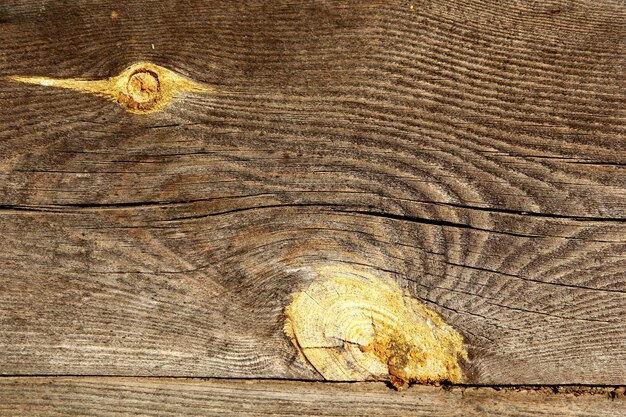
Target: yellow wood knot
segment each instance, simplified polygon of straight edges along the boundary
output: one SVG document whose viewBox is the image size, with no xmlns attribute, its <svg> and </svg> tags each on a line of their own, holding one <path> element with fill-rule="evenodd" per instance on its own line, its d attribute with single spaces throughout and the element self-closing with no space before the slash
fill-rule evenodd
<svg viewBox="0 0 626 417">
<path fill-rule="evenodd" d="M 160 111 L 169 104 L 176 95 L 181 92 L 218 93 L 217 89 L 194 81 L 180 75 L 166 68 L 147 62 L 139 62 L 129 67 L 117 76 L 102 80 L 64 79 L 59 79 L 43 77 L 17 76 L 9 76 L 10 80 L 33 84 L 63 88 L 89 93 L 108 98 L 115 101 L 128 111 L 135 114 L 145 114 Z"/>
<path fill-rule="evenodd" d="M 292 302 L 285 310 L 285 332 L 310 364 L 327 380 L 344 381 L 382 380 L 390 381 L 398 390 L 410 383 L 462 382 L 463 378 L 459 359 L 468 359 L 461 335 L 422 303 L 401 290 L 395 282 L 380 278 L 364 270 L 339 266 L 318 268 L 318 278 L 305 291 L 295 294 Z"/>
<path fill-rule="evenodd" d="M 148 110 L 154 107 L 161 97 L 159 78 L 157 73 L 144 69 L 139 69 L 129 77 L 126 88 L 126 93 L 120 93 L 118 100 L 121 103 L 134 110 Z"/>
</svg>

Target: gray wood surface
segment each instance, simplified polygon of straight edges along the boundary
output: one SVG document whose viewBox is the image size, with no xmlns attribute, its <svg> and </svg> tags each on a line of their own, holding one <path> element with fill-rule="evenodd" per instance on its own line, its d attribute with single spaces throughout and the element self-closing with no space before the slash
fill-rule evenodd
<svg viewBox="0 0 626 417">
<path fill-rule="evenodd" d="M 397 417 L 401 416 L 426 417 L 482 417 L 486 416 L 513 417 L 547 416 L 554 417 L 622 417 L 626 408 L 626 399 L 623 389 L 592 388 L 583 389 L 574 387 L 562 388 L 562 392 L 556 394 L 550 389 L 518 388 L 514 389 L 475 387 L 445 389 L 431 386 L 415 386 L 401 392 L 390 390 L 381 383 L 309 383 L 289 381 L 196 380 L 160 378 L 42 378 L 0 378 L 0 416 L 28 415 L 33 416 L 259 416 L 366 416 Z"/>
<path fill-rule="evenodd" d="M 149 61 L 225 92 L 215 95 L 184 93 L 162 112 L 134 115 L 108 100 L 79 92 L 0 80 L 0 373 L 6 375 L 200 376 L 320 380 L 320 376 L 299 356 L 283 332 L 283 311 L 293 293 L 306 287 L 316 266 L 359 265 L 393 274 L 400 286 L 427 304 L 464 336 L 471 358 L 463 365 L 467 382 L 482 384 L 626 384 L 626 5 L 621 1 L 449 1 L 396 2 L 386 1 L 112 2 L 3 1 L 0 5 L 0 77 L 16 75 L 96 79 L 117 75 L 133 62 Z"/>
</svg>

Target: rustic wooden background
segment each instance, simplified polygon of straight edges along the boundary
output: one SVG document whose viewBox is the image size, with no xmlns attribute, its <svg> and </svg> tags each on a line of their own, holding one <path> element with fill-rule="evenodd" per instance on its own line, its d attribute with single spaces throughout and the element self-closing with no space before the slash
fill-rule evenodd
<svg viewBox="0 0 626 417">
<path fill-rule="evenodd" d="M 270 402 L 339 401 L 346 415 L 392 403 L 399 415 L 423 404 L 441 404 L 439 410 L 425 408 L 424 415 L 471 415 L 466 390 L 420 387 L 396 394 L 379 384 L 322 384 L 270 381 L 266 379 L 315 380 L 322 378 L 301 359 L 282 331 L 284 306 L 311 280 L 311 269 L 326 264 L 356 264 L 393 274 L 400 286 L 426 303 L 464 336 L 471 356 L 465 367 L 468 383 L 482 385 L 599 385 L 610 391 L 564 398 L 540 391 L 494 391 L 490 388 L 472 388 L 490 413 L 523 399 L 529 416 L 541 412 L 532 405 L 539 397 L 550 414 L 585 415 L 585 404 L 603 415 L 617 415 L 626 408 L 623 392 L 607 386 L 626 385 L 626 2 L 617 0 L 535 1 L 195 1 L 83 1 L 5 0 L 0 3 L 0 77 L 16 75 L 100 79 L 116 75 L 136 61 L 149 61 L 225 92 L 215 95 L 184 93 L 162 112 L 133 115 L 111 101 L 74 91 L 0 81 L 0 375 L 0 413 L 44 413 L 80 413 L 81 405 L 103 403 L 86 414 L 159 412 L 143 408 L 170 394 L 189 401 L 189 408 L 161 409 L 161 413 L 190 413 L 207 403 L 236 415 L 271 412 Z M 232 391 L 246 392 L 249 408 L 233 410 Z M 216 377 L 220 380 L 166 379 L 162 377 Z"/>
</svg>

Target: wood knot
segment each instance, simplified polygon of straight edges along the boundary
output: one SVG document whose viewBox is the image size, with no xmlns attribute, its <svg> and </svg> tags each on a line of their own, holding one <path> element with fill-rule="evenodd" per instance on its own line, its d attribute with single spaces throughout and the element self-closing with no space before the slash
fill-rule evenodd
<svg viewBox="0 0 626 417">
<path fill-rule="evenodd" d="M 159 77 L 157 73 L 143 68 L 140 68 L 131 74 L 126 85 L 126 92 L 121 92 L 118 96 L 118 102 L 131 110 L 145 112 L 150 110 L 155 107 L 161 98 L 161 90 L 159 81 Z"/>
<path fill-rule="evenodd" d="M 176 95 L 182 92 L 217 93 L 217 89 L 191 80 L 168 69 L 148 62 L 139 62 L 129 67 L 116 76 L 101 80 L 61 79 L 43 77 L 15 76 L 7 77 L 12 80 L 49 87 L 59 87 L 93 94 L 115 100 L 119 104 L 128 111 L 135 114 L 146 114 L 159 111 L 169 105 Z"/>
<path fill-rule="evenodd" d="M 318 278 L 303 292 L 295 294 L 292 302 L 285 310 L 285 331 L 302 355 L 325 379 L 347 381 L 380 380 L 390 381 L 398 390 L 412 382 L 422 383 L 461 382 L 463 378 L 459 359 L 468 359 L 461 335 L 421 302 L 402 291 L 394 281 L 380 278 L 365 270 L 337 265 L 317 269 Z"/>
</svg>

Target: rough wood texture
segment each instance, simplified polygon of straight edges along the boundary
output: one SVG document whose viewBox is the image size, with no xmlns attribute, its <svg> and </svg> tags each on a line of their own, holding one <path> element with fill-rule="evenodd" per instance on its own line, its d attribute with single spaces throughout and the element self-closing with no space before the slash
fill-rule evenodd
<svg viewBox="0 0 626 417">
<path fill-rule="evenodd" d="M 112 101 L 73 91 L 0 80 L 0 373 L 7 375 L 142 375 L 320 379 L 283 334 L 283 309 L 314 277 L 315 267 L 360 265 L 393 274 L 400 286 L 423 301 L 465 337 L 470 356 L 464 370 L 468 382 L 484 384 L 626 384 L 626 83 L 626 5 L 620 1 L 384 1 L 190 1 L 129 1 L 3 1 L 0 5 L 0 76 L 25 75 L 65 78 L 105 79 L 137 61 L 148 61 L 225 92 L 221 95 L 185 94 L 159 113 L 132 115 Z"/>
<path fill-rule="evenodd" d="M 79 415 L 92 416 L 266 416 L 374 416 L 483 417 L 487 416 L 514 417 L 546 416 L 555 417 L 590 417 L 595 416 L 622 417 L 626 406 L 626 399 L 623 389 L 594 388 L 583 390 L 571 386 L 558 395 L 547 389 L 531 389 L 454 388 L 447 390 L 435 387 L 416 386 L 402 392 L 389 391 L 383 384 L 367 383 L 307 383 L 283 381 L 192 380 L 160 378 L 4 378 L 0 379 L 0 416 L 32 415 L 59 416 Z"/>
</svg>

